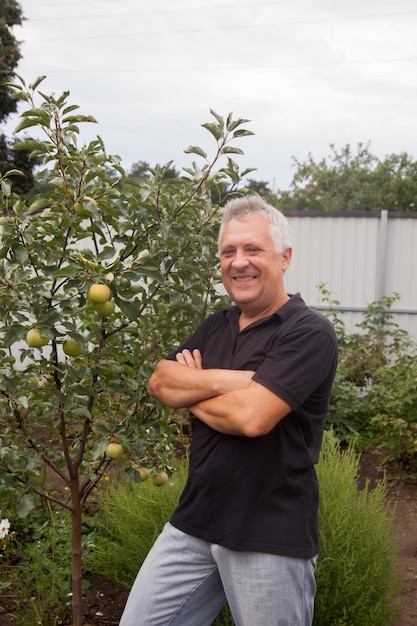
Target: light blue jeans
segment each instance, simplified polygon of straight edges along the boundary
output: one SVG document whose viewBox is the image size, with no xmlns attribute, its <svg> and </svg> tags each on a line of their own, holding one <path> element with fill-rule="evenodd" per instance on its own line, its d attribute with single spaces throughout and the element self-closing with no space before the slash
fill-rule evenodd
<svg viewBox="0 0 417 626">
<path fill-rule="evenodd" d="M 211 544 L 183 533 L 168 523 L 150 551 L 138 574 L 129 596 L 119 626 L 210 626 L 227 600 L 236 626 L 311 626 L 314 608 L 316 559 L 301 559 L 261 553 L 231 551 L 216 544 Z"/>
</svg>

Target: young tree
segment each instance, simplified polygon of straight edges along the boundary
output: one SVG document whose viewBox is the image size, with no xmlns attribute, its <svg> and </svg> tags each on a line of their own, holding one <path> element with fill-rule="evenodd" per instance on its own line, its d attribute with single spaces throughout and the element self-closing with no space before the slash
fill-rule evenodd
<svg viewBox="0 0 417 626">
<path fill-rule="evenodd" d="M 6 172 L 1 181 L 0 203 L 2 207 L 0 270 L 0 309 L 2 318 L 0 352 L 0 469 L 19 494 L 19 514 L 28 515 L 39 498 L 48 499 L 70 511 L 72 522 L 72 605 L 74 626 L 82 625 L 82 586 L 81 522 L 87 500 L 114 458 L 126 457 L 129 477 L 139 480 L 141 463 L 169 471 L 170 445 L 175 430 L 161 407 L 150 401 L 146 393 L 147 376 L 157 360 L 195 327 L 210 310 L 224 302 L 217 292 L 216 225 L 220 207 L 212 203 L 210 190 L 235 192 L 243 173 L 229 155 L 243 152 L 229 142 L 252 133 L 244 128 L 245 119 L 223 118 L 212 110 L 214 120 L 203 125 L 215 139 L 215 155 L 211 161 L 200 147 L 192 146 L 185 151 L 198 157 L 200 163 L 193 162 L 182 177 L 165 178 L 171 164 L 152 167 L 150 179 L 128 179 L 116 156 L 107 155 L 100 137 L 83 147 L 77 147 L 80 123 L 95 121 L 79 113 L 66 92 L 57 98 L 37 91 L 41 78 L 27 87 L 22 79 L 13 88 L 29 108 L 22 113 L 18 130 L 36 126 L 44 131 L 45 141 L 25 139 L 17 146 L 45 159 L 47 167 L 41 176 L 46 190 L 28 202 L 13 191 L 11 180 L 15 171 Z M 63 487 L 55 491 L 41 479 L 44 471 Z"/>
</svg>

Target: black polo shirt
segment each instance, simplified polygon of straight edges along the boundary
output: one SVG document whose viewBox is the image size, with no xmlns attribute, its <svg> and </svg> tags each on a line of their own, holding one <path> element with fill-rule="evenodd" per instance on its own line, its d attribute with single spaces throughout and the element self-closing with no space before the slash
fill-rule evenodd
<svg viewBox="0 0 417 626">
<path fill-rule="evenodd" d="M 214 313 L 205 320 L 193 335 L 180 349 L 200 349 L 204 368 L 255 370 L 254 380 L 268 388 L 292 407 L 292 412 L 279 422 L 269 434 L 255 438 L 221 434 L 197 419 L 191 446 L 189 476 L 178 506 L 170 522 L 182 531 L 211 543 L 219 544 L 233 550 L 257 551 L 311 559 L 319 550 L 317 521 L 318 487 L 314 466 L 319 457 L 323 426 L 337 363 L 337 344 L 333 326 L 327 318 L 306 306 L 300 295 L 296 294 L 274 314 L 256 322 L 240 332 L 238 327 L 239 311 L 237 307 Z M 174 352 L 166 358 L 176 359 Z"/>
</svg>

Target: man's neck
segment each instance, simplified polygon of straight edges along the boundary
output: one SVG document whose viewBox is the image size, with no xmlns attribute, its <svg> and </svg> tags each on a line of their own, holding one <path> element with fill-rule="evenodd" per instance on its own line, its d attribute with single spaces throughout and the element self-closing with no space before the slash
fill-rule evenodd
<svg viewBox="0 0 417 626">
<path fill-rule="evenodd" d="M 266 310 L 259 311 L 251 307 L 240 309 L 241 310 L 239 318 L 239 330 L 241 331 L 245 328 L 252 324 L 273 314 L 280 308 L 286 304 L 291 297 L 285 293 L 281 299 L 273 305 Z"/>
</svg>

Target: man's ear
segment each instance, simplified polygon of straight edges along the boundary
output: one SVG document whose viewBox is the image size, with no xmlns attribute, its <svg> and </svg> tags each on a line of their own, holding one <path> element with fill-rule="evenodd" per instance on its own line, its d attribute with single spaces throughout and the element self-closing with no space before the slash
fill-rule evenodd
<svg viewBox="0 0 417 626">
<path fill-rule="evenodd" d="M 285 272 L 288 268 L 290 264 L 292 256 L 292 248 L 290 247 L 283 252 L 282 271 Z"/>
</svg>

